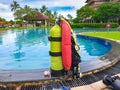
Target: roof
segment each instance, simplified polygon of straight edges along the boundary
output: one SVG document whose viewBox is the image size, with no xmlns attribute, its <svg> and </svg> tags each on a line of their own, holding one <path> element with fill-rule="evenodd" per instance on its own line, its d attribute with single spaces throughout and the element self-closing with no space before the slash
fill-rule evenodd
<svg viewBox="0 0 120 90">
<path fill-rule="evenodd" d="M 32 20 L 36 21 L 49 20 L 50 20 L 49 17 L 37 11 L 34 12 L 37 13 L 37 16 L 33 18 L 28 19 L 30 20 L 31 20 L 34 21 Z M 27 14 L 24 19 L 27 20 L 28 18 L 27 19 Z"/>
<path fill-rule="evenodd" d="M 39 21 L 45 20 L 49 20 L 49 17 L 37 11 L 38 12 L 34 12 L 38 14 L 37 15 L 35 18 L 31 18 L 30 20 Z M 25 18 L 27 16 L 26 14 Z"/>
<path fill-rule="evenodd" d="M 37 12 L 38 16 L 37 15 L 36 20 L 49 20 L 49 17 L 39 12 Z"/>
<path fill-rule="evenodd" d="M 0 21 L 0 24 L 4 24 L 5 23 Z"/>
</svg>

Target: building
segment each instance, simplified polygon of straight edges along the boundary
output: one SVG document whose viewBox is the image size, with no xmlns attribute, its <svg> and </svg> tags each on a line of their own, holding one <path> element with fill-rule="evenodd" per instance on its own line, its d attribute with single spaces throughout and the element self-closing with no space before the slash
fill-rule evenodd
<svg viewBox="0 0 120 90">
<path fill-rule="evenodd" d="M 0 21 L 0 28 L 4 27 L 4 22 Z"/>
<path fill-rule="evenodd" d="M 86 3 L 88 4 L 85 4 L 91 6 L 96 7 L 105 2 L 120 2 L 120 0 L 87 0 Z"/>
<path fill-rule="evenodd" d="M 38 27 L 41 23 L 42 25 L 42 21 L 43 21 L 45 26 L 49 25 L 46 23 L 50 20 L 49 17 L 39 12 L 37 12 L 37 17 L 32 20 L 39 22 L 37 24 Z"/>
<path fill-rule="evenodd" d="M 47 26 L 50 19 L 49 17 L 37 11 L 34 13 L 37 13 L 37 16 L 33 18 L 29 19 L 29 21 L 33 21 L 32 22 L 36 21 L 37 22 L 32 25 L 35 26 L 43 26 L 41 25 Z M 26 20 L 28 20 L 26 17 L 28 16 L 26 14 L 25 19 Z M 29 26 L 31 24 L 26 24 Z"/>
</svg>

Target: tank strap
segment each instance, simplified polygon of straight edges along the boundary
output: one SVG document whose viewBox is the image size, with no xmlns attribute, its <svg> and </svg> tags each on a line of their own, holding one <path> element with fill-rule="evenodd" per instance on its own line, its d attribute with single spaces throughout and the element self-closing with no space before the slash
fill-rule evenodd
<svg viewBox="0 0 120 90">
<path fill-rule="evenodd" d="M 48 37 L 48 40 L 51 41 L 56 41 L 61 42 L 61 37 Z"/>
<path fill-rule="evenodd" d="M 53 52 L 49 51 L 49 55 L 52 56 L 62 56 L 62 53 L 60 52 Z"/>
</svg>

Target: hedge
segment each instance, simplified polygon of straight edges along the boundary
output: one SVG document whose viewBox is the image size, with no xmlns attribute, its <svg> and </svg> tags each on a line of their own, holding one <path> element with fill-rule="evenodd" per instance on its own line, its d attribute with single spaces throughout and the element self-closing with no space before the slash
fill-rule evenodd
<svg viewBox="0 0 120 90">
<path fill-rule="evenodd" d="M 108 23 L 74 23 L 70 26 L 72 26 L 72 28 L 82 28 L 86 27 L 95 28 L 106 28 L 106 24 Z M 111 28 L 115 28 L 118 27 L 118 23 L 111 23 Z"/>
</svg>

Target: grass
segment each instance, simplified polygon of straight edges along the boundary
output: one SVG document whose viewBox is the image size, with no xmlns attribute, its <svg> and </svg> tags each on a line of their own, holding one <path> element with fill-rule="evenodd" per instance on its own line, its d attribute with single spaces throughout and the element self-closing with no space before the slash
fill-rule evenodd
<svg viewBox="0 0 120 90">
<path fill-rule="evenodd" d="M 96 37 L 104 38 L 109 39 L 120 40 L 120 32 L 87 32 L 83 33 L 84 35 Z"/>
</svg>

